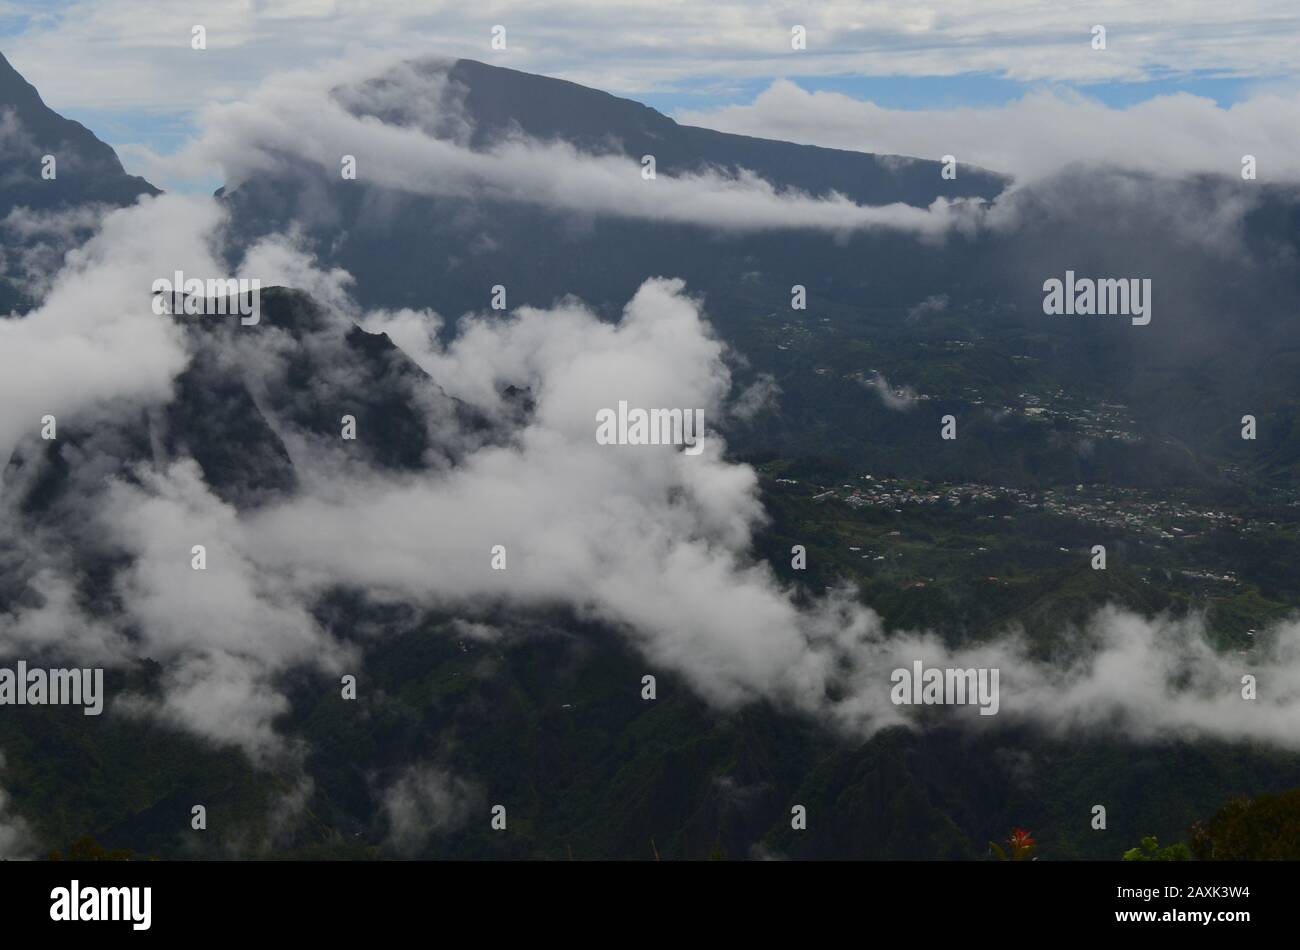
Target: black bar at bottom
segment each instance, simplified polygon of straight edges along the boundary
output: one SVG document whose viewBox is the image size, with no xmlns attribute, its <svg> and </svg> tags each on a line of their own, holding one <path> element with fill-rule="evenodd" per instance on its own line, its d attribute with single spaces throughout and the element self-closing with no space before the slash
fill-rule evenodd
<svg viewBox="0 0 1300 950">
<path fill-rule="evenodd" d="M 1221 937 L 1286 925 L 1294 912 L 1295 863 L 1119 863 L 933 863 L 781 862 L 313 863 L 273 862 L 0 862 L 0 915 L 7 936 L 36 931 L 141 938 L 276 936 L 336 938 L 407 928 L 444 940 L 464 932 L 543 939 L 653 932 L 668 940 L 699 931 L 762 934 L 822 928 L 834 918 L 854 928 L 914 928 L 917 938 L 980 934 L 986 938 L 1108 931 L 1181 937 L 1195 929 Z M 117 920 L 72 920 L 75 889 L 78 918 L 116 916 Z"/>
</svg>

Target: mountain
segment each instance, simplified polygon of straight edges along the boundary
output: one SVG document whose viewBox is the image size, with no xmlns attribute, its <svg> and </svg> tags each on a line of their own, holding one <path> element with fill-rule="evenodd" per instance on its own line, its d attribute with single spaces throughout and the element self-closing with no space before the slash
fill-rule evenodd
<svg viewBox="0 0 1300 950">
<path fill-rule="evenodd" d="M 944 180 L 937 161 L 839 150 L 750 137 L 681 125 L 648 106 L 569 82 L 469 60 L 457 60 L 446 73 L 450 82 L 463 90 L 463 105 L 473 124 L 471 144 L 484 149 L 515 130 L 542 141 L 562 140 L 585 152 L 612 151 L 637 159 L 646 154 L 655 155 L 658 170 L 674 176 L 715 168 L 734 174 L 744 169 L 785 187 L 821 196 L 836 191 L 863 205 L 886 205 L 897 201 L 923 208 L 940 196 L 993 198 L 1007 186 L 1007 178 L 976 168 L 964 169 L 958 179 Z"/>
<path fill-rule="evenodd" d="M 893 629 L 931 629 L 950 643 L 979 642 L 1014 624 L 1043 652 L 1059 646 L 1103 603 L 1177 615 L 1203 610 L 1216 637 L 1243 651 L 1253 630 L 1300 603 L 1293 563 L 1295 498 L 1264 496 L 1269 467 L 1294 458 L 1295 304 L 1293 195 L 1270 192 L 1245 225 L 1256 259 L 1239 261 L 1150 210 L 1175 208 L 1197 223 L 1238 194 L 1224 181 L 1162 185 L 1109 174 L 1079 174 L 1016 205 L 1018 228 L 931 242 L 894 231 L 729 233 L 638 219 L 573 220 L 555 209 L 488 199 L 426 198 L 327 177 L 304 163 L 247 180 L 222 197 L 246 240 L 300 223 L 322 263 L 348 269 L 362 304 L 483 311 L 492 284 L 508 283 L 512 308 L 574 293 L 611 316 L 648 275 L 684 276 L 733 354 L 741 384 L 767 372 L 779 386 L 774 404 L 749 419 L 723 419 L 729 452 L 755 463 L 770 519 L 752 552 L 802 597 L 844 581 Z M 1067 743 L 1035 730 L 890 729 L 858 741 L 762 700 L 722 713 L 668 668 L 653 704 L 637 694 L 647 657 L 587 608 L 486 603 L 474 619 L 493 636 L 470 637 L 461 617 L 338 585 L 310 605 L 313 618 L 353 650 L 364 688 L 345 703 L 333 675 L 293 668 L 266 685 L 288 697 L 274 725 L 302 751 L 300 775 L 263 767 L 164 718 L 9 707 L 0 720 L 5 802 L 52 848 L 90 834 L 106 846 L 166 857 L 366 858 L 394 853 L 386 814 L 423 801 L 433 825 L 459 785 L 403 782 L 412 764 L 438 759 L 511 805 L 509 835 L 477 819 L 399 853 L 430 858 L 704 858 L 979 858 L 1013 826 L 1031 827 L 1049 857 L 1113 858 L 1147 833 L 1172 842 L 1229 796 L 1300 785 L 1300 756 L 1267 746 L 1170 739 L 1144 746 L 1100 734 Z M 68 599 L 100 620 L 120 620 L 133 585 L 132 554 L 85 536 L 87 511 L 110 478 L 127 485 L 190 458 L 204 487 L 229 506 L 211 530 L 233 530 L 308 482 L 303 439 L 327 446 L 331 471 L 361 465 L 399 483 L 458 463 L 441 422 L 485 445 L 511 437 L 447 392 L 388 338 L 343 321 L 297 289 L 266 288 L 256 335 L 229 318 L 177 317 L 190 359 L 164 404 L 81 428 L 70 418 L 50 444 L 30 437 L 6 464 L 17 530 L 0 534 L 0 618 L 37 600 L 29 538 L 77 560 Z M 941 194 L 1003 200 L 1005 180 L 979 171 L 947 184 L 933 162 L 862 155 L 690 129 L 635 103 L 559 81 L 461 60 L 447 72 L 473 121 L 470 144 L 484 150 L 515 129 L 591 152 L 656 153 L 662 174 L 747 169 L 781 188 L 924 206 Z M 1160 307 L 1150 328 L 1048 320 L 1040 309 L 1042 280 L 1065 270 L 1154 276 Z M 12 129 L 53 129 L 41 142 L 79 142 L 82 195 L 149 194 L 89 132 L 48 112 L 29 85 L 8 78 Z M 194 670 L 161 653 L 108 671 L 107 693 L 156 701 Z M 1263 463 L 1231 440 L 1244 403 L 1269 422 Z M 1079 553 L 1100 536 L 1111 546 L 1111 568 L 1094 572 Z M 943 480 L 981 482 L 951 505 L 937 502 Z M 889 484 L 880 503 L 862 503 L 867 471 Z M 1096 834 L 1087 820 L 1095 802 L 1111 807 L 1110 830 Z M 807 544 L 811 567 L 803 577 L 789 568 L 792 544 Z M 942 412 L 960 417 L 960 440 L 936 438 Z M 212 832 L 192 834 L 189 808 L 207 806 Z M 355 415 L 365 439 L 340 440 L 341 415 Z M 254 625 L 251 653 L 270 651 L 273 630 Z M 190 538 L 166 548 L 189 577 Z M 422 105 L 408 102 L 377 118 L 405 123 Z M 808 286 L 808 311 L 790 309 L 791 284 Z M 1219 509 L 1262 523 L 1236 534 Z M 808 830 L 790 828 L 793 803 L 808 808 Z M 24 178 L 29 202 L 59 194 Z M 873 373 L 904 389 L 890 406 Z M 1209 527 L 1172 536 L 1205 509 Z M 1113 214 L 1116 193 L 1135 209 Z M 512 391 L 523 417 L 529 394 Z"/>
<path fill-rule="evenodd" d="M 114 150 L 81 124 L 61 116 L 46 105 L 35 88 L 0 53 L 0 166 L 6 170 L 0 177 L 0 233 L 7 228 L 11 214 L 59 215 L 94 206 L 121 207 L 134 203 L 141 196 L 161 193 L 143 178 L 126 174 Z M 28 286 L 30 261 L 24 258 L 23 242 L 29 255 L 39 252 L 45 260 L 55 265 L 65 251 L 90 234 L 90 219 L 73 215 L 58 223 L 51 219 L 35 226 L 30 220 L 22 223 L 23 234 L 15 239 L 6 235 L 0 254 L 0 314 L 29 309 L 40 292 Z M 53 156 L 54 165 L 46 165 L 46 156 Z M 33 235 L 39 231 L 40 247 Z M 54 177 L 44 171 L 48 166 Z"/>
<path fill-rule="evenodd" d="M 279 348 L 279 371 L 264 378 L 244 379 L 232 373 L 220 354 L 237 350 L 242 330 L 237 317 L 173 317 L 187 338 L 190 363 L 177 378 L 174 397 L 161 414 L 125 417 L 120 424 L 84 431 L 68 426 L 56 440 L 20 447 L 8 462 L 3 484 L 24 486 L 18 506 L 35 520 L 63 518 L 60 509 L 74 480 L 68 458 L 98 458 L 105 471 L 133 481 L 132 464 L 165 465 L 183 458 L 194 458 L 206 483 L 219 499 L 243 509 L 292 494 L 300 476 L 277 429 L 286 425 L 310 437 L 337 440 L 342 412 L 352 415 L 368 437 L 354 443 L 353 453 L 377 469 L 413 471 L 456 462 L 456 456 L 431 443 L 430 434 L 439 419 L 446 418 L 460 428 L 488 438 L 491 426 L 475 410 L 447 394 L 384 335 L 330 319 L 312 299 L 298 291 L 273 286 L 262 291 L 262 332 L 286 338 Z"/>
<path fill-rule="evenodd" d="M 648 275 L 673 275 L 703 297 L 713 326 L 747 361 L 738 379 L 774 378 L 783 391 L 781 410 L 748 427 L 732 425 L 728 441 L 745 457 L 818 456 L 853 471 L 876 465 L 900 473 L 1028 484 L 1103 480 L 1132 485 L 1220 485 L 1224 466 L 1260 467 L 1283 480 L 1300 466 L 1300 427 L 1292 427 L 1291 384 L 1300 331 L 1291 316 L 1300 302 L 1293 266 L 1300 252 L 1300 195 L 1288 187 L 1219 179 L 1170 180 L 1108 169 L 1078 168 L 1013 191 L 1001 175 L 963 167 L 957 180 L 944 180 L 937 162 L 772 142 L 681 125 L 643 105 L 564 81 L 462 60 L 411 64 L 431 90 L 462 109 L 470 148 L 484 151 L 512 134 L 568 143 L 584 154 L 656 155 L 659 175 L 748 171 L 780 191 L 845 195 L 865 205 L 901 202 L 925 208 L 938 197 L 969 197 L 997 210 L 979 232 L 955 230 L 937 240 L 886 227 L 839 233 L 809 229 L 728 230 L 640 217 L 592 214 L 484 195 L 434 197 L 341 176 L 308 160 L 282 164 L 257 173 L 222 195 L 245 242 L 298 225 L 320 261 L 356 276 L 355 295 L 364 306 L 431 308 L 450 318 L 486 308 L 493 285 L 508 285 L 509 306 L 547 306 L 570 293 L 612 318 Z M 1133 327 L 1127 319 L 1047 317 L 1043 312 L 1043 281 L 1066 273 L 1151 279 L 1156 310 L 1149 326 Z M 929 396 L 933 418 L 952 412 L 981 436 L 938 450 L 929 425 L 884 404 L 866 385 L 876 376 Z M 388 95 L 335 94 L 354 111 L 399 126 L 421 125 L 442 103 L 401 98 L 390 77 L 363 84 Z M 1100 440 L 1087 436 L 1080 413 L 1127 412 L 1126 428 Z M 1257 446 L 1244 446 L 1235 430 L 1245 409 L 1270 420 Z M 1205 229 L 1233 206 L 1246 209 L 1238 230 Z M 1025 394 L 1056 403 L 1035 420 L 1023 413 Z M 791 310 L 791 287 L 807 290 L 807 310 Z M 467 134 L 452 126 L 432 130 L 440 138 Z"/>
<path fill-rule="evenodd" d="M 0 219 L 16 206 L 42 210 L 89 202 L 100 202 L 116 206 L 128 205 L 143 195 L 155 195 L 161 192 L 142 178 L 126 174 L 114 150 L 78 122 L 64 118 L 46 105 L 35 88 L 30 84 L 0 54 L 0 156 L 7 173 L 0 181 Z M 52 180 L 42 179 L 42 157 L 49 154 L 56 158 L 56 177 Z"/>
<path fill-rule="evenodd" d="M 944 255 L 918 252 L 916 242 L 896 236 L 852 235 L 832 245 L 825 234 L 782 232 L 719 235 L 704 227 L 566 212 L 550 207 L 482 198 L 426 197 L 359 181 L 342 181 L 336 171 L 298 163 L 257 174 L 221 195 L 248 241 L 298 221 L 321 259 L 345 268 L 356 277 L 360 301 L 377 307 L 433 306 L 450 315 L 486 305 L 489 288 L 508 276 L 511 305 L 546 305 L 571 292 L 597 307 L 620 308 L 648 274 L 677 274 L 702 291 L 739 286 L 744 275 L 779 270 L 799 272 L 812 294 L 819 275 L 834 282 L 841 299 L 854 292 L 867 271 L 914 282 L 941 278 Z M 956 180 L 943 179 L 939 162 L 894 156 L 882 156 L 758 139 L 681 125 L 642 104 L 568 82 L 466 60 L 413 64 L 419 74 L 445 78 L 447 94 L 470 127 L 469 146 L 483 151 L 511 132 L 569 144 L 586 154 L 655 155 L 658 175 L 673 175 L 713 170 L 754 173 L 779 189 L 823 197 L 836 192 L 862 204 L 927 206 L 938 197 L 992 199 L 1006 188 L 1007 178 L 975 168 L 964 169 Z M 422 123 L 432 102 L 391 103 L 392 95 L 367 97 L 336 92 L 356 112 L 401 126 Z M 381 89 L 393 81 L 381 77 L 362 86 Z"/>
</svg>

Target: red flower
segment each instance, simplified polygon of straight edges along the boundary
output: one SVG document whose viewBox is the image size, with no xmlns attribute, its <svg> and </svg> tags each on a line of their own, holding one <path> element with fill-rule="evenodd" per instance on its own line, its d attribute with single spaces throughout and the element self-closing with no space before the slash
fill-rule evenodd
<svg viewBox="0 0 1300 950">
<path fill-rule="evenodd" d="M 1015 850 L 1020 850 L 1034 846 L 1035 842 L 1030 833 L 1024 829 L 1014 828 L 1009 839 L 1010 843 Z"/>
<path fill-rule="evenodd" d="M 1020 828 L 1013 828 L 1007 840 L 1007 849 L 994 842 L 990 842 L 990 850 L 1000 861 L 1015 861 L 1036 860 L 1033 856 L 1036 850 L 1036 842 L 1028 831 Z"/>
</svg>

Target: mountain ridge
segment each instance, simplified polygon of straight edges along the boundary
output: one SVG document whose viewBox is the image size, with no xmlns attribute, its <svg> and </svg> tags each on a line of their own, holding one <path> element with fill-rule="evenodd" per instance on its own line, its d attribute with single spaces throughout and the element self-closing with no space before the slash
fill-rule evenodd
<svg viewBox="0 0 1300 950">
<path fill-rule="evenodd" d="M 626 156 L 639 160 L 645 154 L 654 154 L 658 171 L 668 174 L 696 173 L 712 167 L 733 174 L 744 168 L 780 186 L 822 196 L 833 190 L 861 204 L 888 204 L 897 201 L 924 208 L 938 197 L 992 199 L 1008 185 L 1010 177 L 965 164 L 958 179 L 942 179 L 940 161 L 918 157 L 845 150 L 742 135 L 683 124 L 644 103 L 567 80 L 466 59 L 452 61 L 428 60 L 409 64 L 424 75 L 443 72 L 459 88 L 468 117 L 472 120 L 471 147 L 483 149 L 516 130 L 541 141 L 561 139 L 584 151 L 600 151 L 616 144 Z"/>
<path fill-rule="evenodd" d="M 142 194 L 155 195 L 162 192 L 142 177 L 127 174 L 115 150 L 80 122 L 64 117 L 46 104 L 35 87 L 16 70 L 4 55 L 0 52 L 0 113 L 11 110 L 26 138 L 12 135 L 0 140 L 8 152 L 25 151 L 20 157 L 36 158 L 28 176 L 24 176 L 21 190 L 7 183 L 0 185 L 0 216 L 24 199 L 29 206 L 42 208 L 88 200 L 98 200 L 120 205 L 129 204 Z M 40 154 L 56 156 L 58 176 L 50 182 L 40 178 Z M 50 194 L 33 191 L 30 186 L 44 187 Z"/>
</svg>

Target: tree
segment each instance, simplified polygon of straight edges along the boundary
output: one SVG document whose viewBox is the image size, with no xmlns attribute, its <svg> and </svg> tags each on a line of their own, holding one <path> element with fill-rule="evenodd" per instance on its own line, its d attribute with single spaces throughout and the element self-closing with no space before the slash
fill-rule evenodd
<svg viewBox="0 0 1300 950">
<path fill-rule="evenodd" d="M 51 852 L 47 859 L 51 861 L 128 861 L 132 860 L 133 851 L 126 849 L 117 849 L 110 851 L 99 845 L 90 834 L 77 839 L 69 846 L 65 855 L 56 850 Z"/>
<path fill-rule="evenodd" d="M 1180 842 L 1160 849 L 1156 836 L 1148 836 L 1141 839 L 1139 847 L 1128 850 L 1123 854 L 1122 861 L 1192 861 L 1192 853 L 1186 844 Z"/>
<path fill-rule="evenodd" d="M 1278 795 L 1262 795 L 1253 800 L 1244 797 L 1230 801 L 1210 818 L 1193 826 L 1191 837 L 1191 852 L 1200 860 L 1300 860 L 1300 788 Z"/>
<path fill-rule="evenodd" d="M 726 860 L 725 852 L 722 845 L 719 832 L 715 839 L 709 858 L 712 861 L 719 861 Z"/>
</svg>

